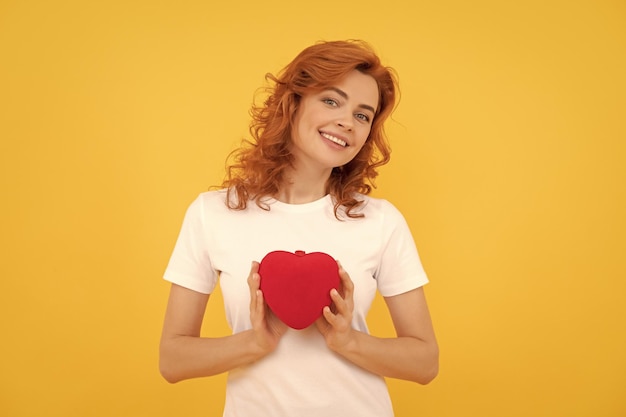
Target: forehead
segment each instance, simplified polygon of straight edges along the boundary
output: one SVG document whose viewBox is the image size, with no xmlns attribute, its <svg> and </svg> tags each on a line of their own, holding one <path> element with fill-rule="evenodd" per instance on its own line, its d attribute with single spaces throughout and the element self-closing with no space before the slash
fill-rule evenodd
<svg viewBox="0 0 626 417">
<path fill-rule="evenodd" d="M 344 78 L 334 84 L 329 88 L 335 88 L 341 90 L 347 95 L 349 100 L 354 102 L 358 105 L 366 105 L 376 109 L 378 108 L 379 92 L 378 85 L 375 79 L 371 76 L 363 73 L 357 70 L 354 70 Z"/>
</svg>

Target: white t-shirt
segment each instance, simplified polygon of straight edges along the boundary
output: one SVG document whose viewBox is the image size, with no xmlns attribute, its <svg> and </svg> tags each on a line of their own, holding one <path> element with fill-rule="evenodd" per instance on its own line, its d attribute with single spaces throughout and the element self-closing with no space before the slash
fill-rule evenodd
<svg viewBox="0 0 626 417">
<path fill-rule="evenodd" d="M 367 333 L 366 317 L 377 290 L 384 296 L 397 295 L 419 287 L 428 282 L 407 224 L 398 210 L 387 201 L 366 196 L 358 196 L 366 202 L 360 210 L 366 217 L 352 220 L 343 215 L 341 221 L 334 216 L 333 201 L 329 195 L 312 203 L 292 205 L 269 199 L 270 211 L 261 209 L 252 201 L 244 211 L 231 210 L 225 205 L 226 192 L 222 190 L 202 193 L 188 208 L 178 239 L 164 277 L 168 281 L 202 293 L 212 293 L 219 277 L 224 300 L 227 319 L 234 333 L 250 329 L 248 276 L 252 260 L 261 261 L 266 254 L 274 250 L 316 252 L 324 252 L 340 261 L 354 283 L 353 328 Z M 314 325 L 304 330 L 288 330 L 273 353 L 251 365 L 233 370 L 229 373 L 224 414 L 228 417 L 299 417 L 340 416 L 379 417 L 392 416 L 393 412 L 386 385 L 383 378 L 354 365 L 328 349 L 321 335 Z"/>
</svg>

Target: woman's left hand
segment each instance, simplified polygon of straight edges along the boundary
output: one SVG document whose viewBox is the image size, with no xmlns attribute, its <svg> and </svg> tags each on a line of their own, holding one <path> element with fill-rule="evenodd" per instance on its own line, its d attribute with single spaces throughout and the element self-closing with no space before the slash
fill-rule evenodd
<svg viewBox="0 0 626 417">
<path fill-rule="evenodd" d="M 354 306 L 353 296 L 354 290 L 354 285 L 348 274 L 338 262 L 340 280 L 341 285 L 339 290 L 335 289 L 331 290 L 330 295 L 333 302 L 331 307 L 324 307 L 322 316 L 314 322 L 318 329 L 325 339 L 327 346 L 334 351 L 339 351 L 348 347 L 353 340 L 353 330 L 351 325 L 352 321 Z"/>
<path fill-rule="evenodd" d="M 428 310 L 423 288 L 419 287 L 401 294 L 385 297 L 396 332 L 396 338 L 379 338 L 352 328 L 351 324 L 354 310 L 354 285 L 346 271 L 339 265 L 339 272 L 341 283 L 339 290 L 331 290 L 332 307 L 325 307 L 322 315 L 315 323 L 318 329 L 323 336 L 329 349 L 356 365 L 371 372 L 382 376 L 413 381 L 423 384 L 429 383 L 438 373 L 438 361 L 439 351 Z"/>
</svg>

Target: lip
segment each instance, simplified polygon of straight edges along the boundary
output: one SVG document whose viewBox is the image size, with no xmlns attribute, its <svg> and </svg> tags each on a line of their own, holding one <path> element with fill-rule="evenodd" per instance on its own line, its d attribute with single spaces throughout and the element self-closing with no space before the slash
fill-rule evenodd
<svg viewBox="0 0 626 417">
<path fill-rule="evenodd" d="M 340 134 L 333 132 L 324 130 L 320 130 L 319 133 L 322 138 L 327 141 L 343 149 L 349 147 L 350 145 L 346 137 Z M 333 142 L 327 138 L 324 137 L 323 134 L 329 135 L 341 140 L 345 142 L 347 144 L 344 146 L 342 146 Z"/>
</svg>

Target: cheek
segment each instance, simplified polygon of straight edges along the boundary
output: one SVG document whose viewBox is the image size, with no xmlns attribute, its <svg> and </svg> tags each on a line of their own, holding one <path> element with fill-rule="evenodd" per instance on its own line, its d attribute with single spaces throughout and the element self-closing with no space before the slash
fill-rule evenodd
<svg viewBox="0 0 626 417">
<path fill-rule="evenodd" d="M 364 144 L 369 138 L 369 136 L 371 132 L 371 127 L 369 128 L 364 128 L 362 132 L 360 132 L 360 140 L 361 144 Z"/>
<path fill-rule="evenodd" d="M 360 149 L 367 147 L 369 147 L 373 146 L 372 140 L 370 137 L 371 133 L 371 129 L 365 129 L 363 135 Z"/>
</svg>

